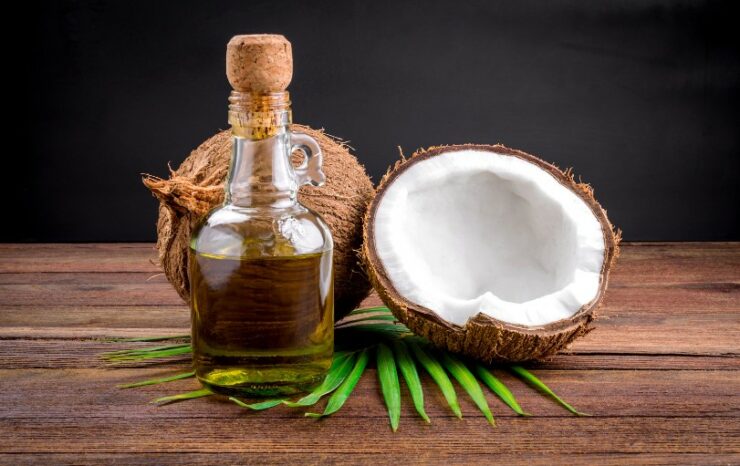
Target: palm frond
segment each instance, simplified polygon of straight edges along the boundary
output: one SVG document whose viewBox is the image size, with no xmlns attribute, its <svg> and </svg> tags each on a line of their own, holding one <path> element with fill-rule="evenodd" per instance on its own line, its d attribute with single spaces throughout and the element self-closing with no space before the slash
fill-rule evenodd
<svg viewBox="0 0 740 466">
<path fill-rule="evenodd" d="M 203 388 L 201 389 L 185 393 L 162 397 L 155 399 L 150 403 L 161 405 L 172 403 L 174 402 L 187 400 L 209 396 L 214 394 L 207 388 Z"/>
<path fill-rule="evenodd" d="M 388 413 L 391 427 L 394 432 L 397 430 L 400 420 L 400 387 L 397 369 L 393 353 L 384 343 L 378 343 L 376 350 L 377 360 L 376 358 L 377 373 L 381 389 Z"/>
<path fill-rule="evenodd" d="M 285 401 L 281 399 L 275 399 L 267 400 L 260 402 L 249 404 L 245 403 L 237 398 L 235 397 L 229 397 L 229 400 L 241 407 L 252 410 L 259 411 L 271 408 L 281 404 Z"/>
<path fill-rule="evenodd" d="M 135 349 L 123 350 L 105 353 L 101 356 L 108 361 L 114 363 L 131 362 L 185 355 L 192 352 L 190 344 L 180 344 L 141 349 Z"/>
<path fill-rule="evenodd" d="M 124 389 L 131 388 L 136 388 L 144 386 L 159 384 L 194 377 L 196 372 L 190 371 L 188 372 L 182 373 L 166 377 L 146 380 L 127 384 L 118 385 L 118 388 Z"/>
<path fill-rule="evenodd" d="M 467 366 L 455 357 L 445 352 L 441 352 L 440 356 L 445 367 L 453 376 L 474 401 L 474 402 L 484 415 L 486 419 L 490 424 L 495 426 L 495 422 L 492 413 L 479 384 L 474 375 L 470 371 Z"/>
<path fill-rule="evenodd" d="M 173 340 L 190 339 L 190 334 L 179 334 L 181 335 L 163 336 L 144 337 L 126 338 L 113 338 L 108 341 L 121 342 L 153 342 L 158 341 Z"/>
<path fill-rule="evenodd" d="M 361 377 L 365 369 L 369 359 L 369 350 L 365 349 L 359 353 L 352 371 L 332 395 L 326 405 L 325 409 L 322 414 L 307 412 L 304 416 L 320 418 L 331 415 L 339 410 L 344 404 L 346 400 L 354 389 L 357 383 Z"/>
<path fill-rule="evenodd" d="M 578 416 L 590 416 L 590 414 L 580 412 L 557 395 L 545 384 L 541 381 L 533 374 L 522 367 L 517 365 L 515 365 L 510 367 L 510 371 L 529 384 L 536 388 L 550 397 L 570 412 Z"/>
<path fill-rule="evenodd" d="M 347 316 L 348 317 L 365 314 L 372 313 L 382 312 L 390 314 L 390 309 L 386 306 L 374 306 L 376 307 L 360 308 L 356 309 L 350 312 Z"/>
<path fill-rule="evenodd" d="M 305 412 L 306 417 L 322 418 L 337 412 L 350 396 L 369 362 L 371 352 L 375 351 L 378 377 L 382 395 L 386 405 L 392 430 L 396 431 L 400 422 L 401 401 L 399 371 L 407 387 L 416 411 L 424 421 L 431 422 L 424 407 L 424 392 L 416 365 L 417 361 L 439 388 L 455 416 L 462 418 L 456 391 L 448 375 L 449 373 L 470 396 L 489 422 L 495 426 L 493 417 L 480 385 L 484 384 L 516 413 L 522 416 L 530 416 L 521 407 L 511 391 L 484 365 L 460 358 L 441 350 L 433 350 L 426 340 L 413 334 L 406 326 L 398 322 L 387 307 L 379 306 L 355 310 L 336 325 L 335 356 L 325 379 L 316 389 L 294 402 L 287 398 L 261 400 L 250 404 L 234 396 L 228 399 L 242 408 L 259 411 L 282 405 L 294 408 L 303 408 L 315 405 L 324 397 L 331 394 L 322 413 Z M 172 341 L 172 344 L 134 348 L 105 352 L 100 356 L 109 363 L 115 364 L 154 360 L 163 361 L 178 360 L 192 352 L 189 335 L 175 335 L 108 340 L 118 342 L 161 342 Z M 506 368 L 529 385 L 548 396 L 572 413 L 581 416 L 588 416 L 564 401 L 532 373 L 520 366 L 514 365 Z M 189 370 L 168 376 L 119 385 L 119 388 L 133 388 L 161 384 L 194 377 L 194 372 Z M 151 402 L 159 405 L 211 396 L 212 392 L 207 387 L 189 392 L 158 398 Z"/>
<path fill-rule="evenodd" d="M 427 352 L 414 342 L 409 342 L 409 346 L 416 358 L 426 370 L 439 387 L 452 411 L 458 418 L 462 418 L 462 414 L 458 402 L 456 393 L 452 384 L 443 367 L 432 354 Z"/>
<path fill-rule="evenodd" d="M 403 339 L 393 341 L 393 348 L 397 362 L 410 393 L 414 406 L 417 412 L 427 423 L 431 422 L 425 411 L 424 404 L 424 395 L 421 383 L 414 360 L 411 356 Z"/>
<path fill-rule="evenodd" d="M 531 415 L 523 411 L 511 391 L 497 378 L 486 368 L 480 364 L 475 364 L 475 369 L 479 379 L 486 385 L 505 403 L 516 413 L 522 416 L 531 416 Z"/>
<path fill-rule="evenodd" d="M 284 400 L 283 404 L 292 407 L 300 407 L 311 406 L 315 404 L 325 395 L 332 392 L 337 389 L 350 373 L 356 361 L 356 355 L 351 353 L 336 353 L 332 365 L 327 375 L 322 384 L 307 395 L 295 402 Z"/>
</svg>

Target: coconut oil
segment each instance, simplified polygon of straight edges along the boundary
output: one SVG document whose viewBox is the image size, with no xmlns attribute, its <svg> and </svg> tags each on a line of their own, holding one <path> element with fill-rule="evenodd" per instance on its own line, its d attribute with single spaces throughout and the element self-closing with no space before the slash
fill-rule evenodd
<svg viewBox="0 0 740 466">
<path fill-rule="evenodd" d="M 331 273 L 331 253 L 326 252 L 294 256 L 246 258 L 234 258 L 195 253 L 191 264 L 190 274 L 194 300 L 192 304 L 194 364 L 200 380 L 212 390 L 267 395 L 282 394 L 306 390 L 321 382 L 332 361 L 333 323 L 333 299 Z"/>
<path fill-rule="evenodd" d="M 269 73 L 256 73 L 252 67 L 278 62 L 239 56 L 258 51 L 284 50 L 285 39 L 280 36 L 236 36 L 229 44 L 227 59 L 232 53 L 230 80 L 235 89 L 230 95 L 229 115 L 232 131 L 232 158 L 226 183 L 224 204 L 210 212 L 196 225 L 191 236 L 189 260 L 193 357 L 194 370 L 201 383 L 217 393 L 271 396 L 307 391 L 322 382 L 330 366 L 333 353 L 333 331 L 334 313 L 332 259 L 333 243 L 329 229 L 320 216 L 297 202 L 298 187 L 304 184 L 321 185 L 324 180 L 321 149 L 315 140 L 308 135 L 292 132 L 289 94 L 286 90 L 236 89 L 235 83 L 243 86 L 256 76 L 269 82 Z M 301 159 L 294 166 L 292 159 Z"/>
</svg>

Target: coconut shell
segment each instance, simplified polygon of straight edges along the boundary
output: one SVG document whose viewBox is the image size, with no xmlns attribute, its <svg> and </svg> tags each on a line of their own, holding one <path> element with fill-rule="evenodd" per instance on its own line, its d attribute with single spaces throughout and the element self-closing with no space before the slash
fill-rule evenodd
<svg viewBox="0 0 740 466">
<path fill-rule="evenodd" d="M 562 171 L 557 167 L 529 154 L 500 145 L 460 145 L 434 147 L 417 151 L 410 158 L 400 160 L 386 173 L 376 190 L 376 196 L 371 203 L 364 220 L 363 261 L 369 277 L 380 297 L 398 319 L 415 333 L 428 339 L 435 346 L 488 363 L 495 361 L 513 362 L 548 359 L 591 330 L 596 311 L 601 303 L 608 284 L 609 272 L 618 257 L 620 233 L 614 230 L 603 209 L 594 198 L 592 189 L 589 185 L 575 181 L 571 171 Z M 374 219 L 377 208 L 388 186 L 404 171 L 414 164 L 448 151 L 457 151 L 462 149 L 483 150 L 520 158 L 536 165 L 548 172 L 557 180 L 584 200 L 591 209 L 601 224 L 606 244 L 599 291 L 595 299 L 585 305 L 570 318 L 539 327 L 526 327 L 503 322 L 481 313 L 470 319 L 463 327 L 447 322 L 432 310 L 407 300 L 396 291 L 374 249 Z"/>
<path fill-rule="evenodd" d="M 323 169 L 327 182 L 321 187 L 301 186 L 298 197 L 300 202 L 320 215 L 330 227 L 334 242 L 335 318 L 339 319 L 355 308 L 369 293 L 370 285 L 359 263 L 358 254 L 362 239 L 362 220 L 368 204 L 374 195 L 373 186 L 363 167 L 349 151 L 346 145 L 322 132 L 300 125 L 291 125 L 292 131 L 305 133 L 317 140 L 323 152 Z M 190 284 L 188 278 L 188 259 L 191 228 L 198 219 L 223 202 L 225 181 L 231 157 L 231 133 L 227 130 L 216 134 L 204 142 L 189 155 L 167 180 L 149 175 L 144 176 L 143 182 L 160 201 L 157 229 L 157 248 L 160 262 L 166 276 L 183 300 L 189 302 Z M 296 155 L 295 162 L 299 162 L 300 155 Z"/>
</svg>

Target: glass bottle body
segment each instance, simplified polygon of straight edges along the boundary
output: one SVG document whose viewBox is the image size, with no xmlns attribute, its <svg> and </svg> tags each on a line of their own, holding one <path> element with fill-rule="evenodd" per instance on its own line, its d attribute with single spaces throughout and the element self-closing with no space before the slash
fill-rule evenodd
<svg viewBox="0 0 740 466">
<path fill-rule="evenodd" d="M 256 134 L 248 126 L 252 120 L 245 117 L 234 129 L 232 162 L 227 183 L 225 204 L 207 215 L 194 230 L 191 240 L 190 273 L 193 360 L 196 375 L 202 384 L 219 393 L 270 396 L 307 391 L 321 382 L 330 366 L 333 353 L 333 310 L 332 239 L 328 228 L 319 216 L 296 201 L 297 188 L 303 182 L 320 183 L 320 151 L 313 140 L 302 134 L 291 134 L 285 120 L 277 119 L 278 124 Z M 306 161 L 296 169 L 290 162 L 293 150 L 305 151 Z M 280 111 L 273 108 L 270 115 L 279 116 Z"/>
</svg>

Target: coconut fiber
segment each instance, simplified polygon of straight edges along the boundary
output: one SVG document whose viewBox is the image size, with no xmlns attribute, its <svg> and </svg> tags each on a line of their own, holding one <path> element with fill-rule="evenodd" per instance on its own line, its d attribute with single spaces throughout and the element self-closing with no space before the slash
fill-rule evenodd
<svg viewBox="0 0 740 466">
<path fill-rule="evenodd" d="M 358 262 L 358 254 L 362 241 L 362 221 L 368 204 L 374 196 L 373 186 L 363 167 L 349 151 L 347 145 L 319 131 L 300 125 L 291 125 L 291 131 L 306 133 L 318 141 L 323 153 L 323 169 L 327 181 L 323 187 L 301 186 L 298 197 L 301 203 L 321 215 L 331 230 L 334 242 L 335 318 L 339 319 L 357 306 L 368 294 L 370 285 Z M 216 134 L 204 142 L 189 155 L 177 170 L 171 171 L 169 180 L 149 175 L 144 175 L 143 182 L 160 202 L 157 226 L 158 239 L 157 244 L 159 260 L 169 281 L 185 301 L 189 302 L 190 286 L 188 275 L 189 242 L 191 229 L 200 217 L 223 202 L 225 181 L 231 157 L 231 133 L 227 130 Z"/>
</svg>

